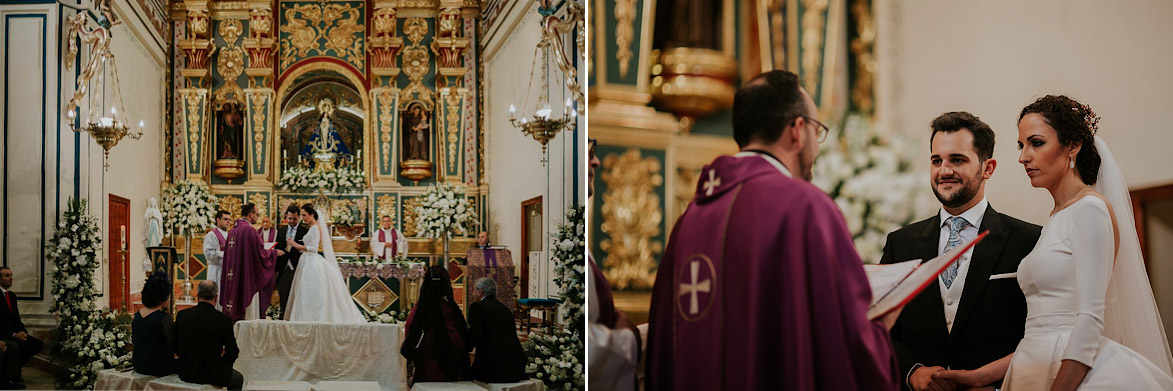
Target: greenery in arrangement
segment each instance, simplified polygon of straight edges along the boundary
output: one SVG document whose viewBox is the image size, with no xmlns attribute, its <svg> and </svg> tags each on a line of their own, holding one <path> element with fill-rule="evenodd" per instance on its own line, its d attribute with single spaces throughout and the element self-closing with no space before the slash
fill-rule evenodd
<svg viewBox="0 0 1173 391">
<path fill-rule="evenodd" d="M 865 263 L 877 263 L 881 256 L 887 233 L 897 230 L 930 212 L 917 207 L 934 204 L 927 182 L 927 176 L 914 170 L 914 162 L 906 157 L 927 155 L 903 138 L 870 125 L 868 119 L 858 114 L 850 114 L 844 119 L 843 131 L 831 135 L 820 146 L 820 151 L 813 168 L 812 183 L 829 194 L 844 215 L 858 252 Z"/>
<path fill-rule="evenodd" d="M 280 189 L 298 193 L 314 193 L 320 190 L 331 193 L 350 193 L 363 191 L 365 185 L 365 177 L 361 169 L 348 166 L 336 168 L 331 170 L 316 171 L 309 167 L 295 166 L 284 169 L 277 185 Z"/>
<path fill-rule="evenodd" d="M 523 346 L 528 360 L 527 371 L 535 378 L 542 380 L 549 390 L 585 390 L 584 372 L 585 354 L 584 341 L 584 300 L 585 276 L 584 272 L 585 236 L 584 206 L 580 205 L 567 210 L 566 223 L 560 226 L 554 235 L 551 256 L 557 275 L 555 281 L 561 289 L 563 300 L 561 305 L 567 327 L 548 334 L 532 334 Z"/>
<path fill-rule="evenodd" d="M 61 386 L 68 389 L 92 389 L 99 370 L 127 365 L 130 361 L 128 318 L 98 311 L 95 304 L 94 271 L 99 265 L 98 252 L 101 248 L 101 235 L 97 218 L 89 216 L 86 200 L 70 199 L 47 249 L 47 256 L 53 265 L 51 273 L 53 299 L 50 309 L 58 318 L 58 334 L 61 339 L 62 355 L 71 374 Z"/>
</svg>

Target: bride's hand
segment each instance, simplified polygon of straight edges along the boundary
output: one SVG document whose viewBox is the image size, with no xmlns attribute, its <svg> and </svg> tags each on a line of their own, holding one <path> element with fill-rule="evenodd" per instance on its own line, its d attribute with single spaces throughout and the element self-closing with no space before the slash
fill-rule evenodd
<svg viewBox="0 0 1173 391">
<path fill-rule="evenodd" d="M 945 370 L 932 375 L 933 379 L 950 380 L 957 383 L 958 385 L 970 387 L 979 387 L 987 385 L 980 377 L 976 371 L 970 370 Z"/>
</svg>

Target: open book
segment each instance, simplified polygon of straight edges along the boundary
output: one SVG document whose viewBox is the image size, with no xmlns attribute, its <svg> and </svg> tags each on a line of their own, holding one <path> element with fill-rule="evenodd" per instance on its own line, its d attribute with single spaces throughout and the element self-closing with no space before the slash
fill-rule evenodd
<svg viewBox="0 0 1173 391">
<path fill-rule="evenodd" d="M 872 302 L 867 313 L 868 319 L 875 319 L 895 309 L 905 305 L 925 288 L 942 272 L 970 248 L 983 239 L 989 232 L 981 232 L 975 239 L 956 247 L 952 250 L 923 263 L 919 259 L 884 265 L 863 265 L 872 290 Z"/>
<path fill-rule="evenodd" d="M 263 245 L 264 249 L 269 250 L 271 250 L 275 248 L 277 243 L 275 242 L 264 242 Z"/>
</svg>

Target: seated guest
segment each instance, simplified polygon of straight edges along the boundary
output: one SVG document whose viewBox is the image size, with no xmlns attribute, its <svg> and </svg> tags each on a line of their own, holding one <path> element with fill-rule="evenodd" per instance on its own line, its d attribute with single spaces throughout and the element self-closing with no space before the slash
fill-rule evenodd
<svg viewBox="0 0 1173 391">
<path fill-rule="evenodd" d="M 471 376 L 473 380 L 489 383 L 513 383 L 526 379 L 525 370 L 526 358 L 516 332 L 516 326 L 512 312 L 496 299 L 497 283 L 492 279 L 485 276 L 476 281 L 473 293 L 475 300 L 468 308 L 469 314 L 469 329 L 467 343 L 469 351 L 476 349 L 475 358 L 471 368 Z"/>
<path fill-rule="evenodd" d="M 148 278 L 142 290 L 142 302 L 144 307 L 135 313 L 132 323 L 132 340 L 134 348 L 132 363 L 135 371 L 142 374 L 161 377 L 176 373 L 176 365 L 172 347 L 174 343 L 174 327 L 171 316 L 165 311 L 169 306 L 172 286 L 167 275 L 161 272 L 157 272 Z"/>
<path fill-rule="evenodd" d="M 233 325 L 228 316 L 215 309 L 218 298 L 219 288 L 216 282 L 209 280 L 199 282 L 197 293 L 199 303 L 194 307 L 179 312 L 175 322 L 176 335 L 175 350 L 179 357 L 179 376 L 181 380 L 192 383 L 213 385 L 227 388 L 234 391 L 242 389 L 244 382 L 243 374 L 232 369 L 233 364 L 238 357 L 239 351 L 233 332 Z"/>
<path fill-rule="evenodd" d="M 7 267 L 0 267 L 0 292 L 5 298 L 0 304 L 0 341 L 3 345 L 4 353 L 2 376 L 0 374 L 0 386 L 7 388 L 24 388 L 24 381 L 21 375 L 21 370 L 33 356 L 42 350 L 44 346 L 43 342 L 36 338 L 29 335 L 21 319 L 17 296 L 10 290 L 13 285 L 13 271 Z"/>
<path fill-rule="evenodd" d="M 466 347 L 467 328 L 462 312 L 455 302 L 448 273 L 444 267 L 432 266 L 426 273 L 420 292 L 420 298 L 409 314 L 405 327 L 406 335 L 401 348 L 401 354 L 414 364 L 413 383 L 426 382 L 448 382 L 464 380 L 467 375 L 468 363 L 468 351 Z"/>
</svg>

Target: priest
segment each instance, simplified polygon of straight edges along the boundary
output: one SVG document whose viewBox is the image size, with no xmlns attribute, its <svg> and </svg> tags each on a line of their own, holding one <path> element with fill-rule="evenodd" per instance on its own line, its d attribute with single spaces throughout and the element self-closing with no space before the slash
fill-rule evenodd
<svg viewBox="0 0 1173 391">
<path fill-rule="evenodd" d="M 251 225 L 257 223 L 258 217 L 254 204 L 249 203 L 242 206 L 242 219 L 237 220 L 233 229 L 229 232 L 224 259 L 224 268 L 219 298 L 222 309 L 233 321 L 259 319 L 267 310 L 269 300 L 260 300 L 261 297 L 270 298 L 275 287 L 274 278 L 276 260 L 283 252 L 276 249 L 266 249 L 258 231 Z"/>
<path fill-rule="evenodd" d="M 267 216 L 261 218 L 261 227 L 259 231 L 262 239 L 264 243 L 277 243 L 277 229 L 273 227 L 272 220 Z"/>
<path fill-rule="evenodd" d="M 897 390 L 896 361 L 888 331 L 900 311 L 894 311 L 873 322 L 865 316 L 871 299 L 869 284 L 841 212 L 827 195 L 809 183 L 818 144 L 828 129 L 816 120 L 817 108 L 795 74 L 776 70 L 755 77 L 738 90 L 733 105 L 733 135 L 742 152 L 731 156 L 721 156 L 702 169 L 694 197 L 672 231 L 654 283 L 647 348 L 646 390 Z"/>
<path fill-rule="evenodd" d="M 390 261 L 401 255 L 406 257 L 408 246 L 406 238 L 397 228 L 393 227 L 392 220 L 390 216 L 385 215 L 381 217 L 381 228 L 373 236 L 370 247 L 374 256 L 380 260 Z"/>
</svg>

